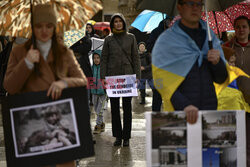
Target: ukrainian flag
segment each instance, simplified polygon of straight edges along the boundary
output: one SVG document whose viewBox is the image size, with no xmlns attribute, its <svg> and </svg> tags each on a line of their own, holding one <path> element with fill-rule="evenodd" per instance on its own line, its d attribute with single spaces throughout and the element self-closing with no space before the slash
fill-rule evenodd
<svg viewBox="0 0 250 167">
<path fill-rule="evenodd" d="M 173 105 L 172 105 L 170 100 L 173 94 L 179 86 L 184 80 L 187 75 L 196 61 L 198 60 L 199 65 L 203 64 L 202 63 L 203 59 L 207 59 L 206 55 L 209 49 L 208 44 L 208 38 L 207 36 L 201 51 L 196 44 L 179 26 L 179 21 L 176 21 L 174 25 L 170 28 L 161 34 L 157 41 L 153 49 L 152 56 L 152 67 L 153 77 L 156 89 L 158 90 L 162 97 L 164 105 L 164 111 L 174 111 Z M 231 82 L 241 75 L 245 75 L 239 68 L 235 67 L 230 67 L 226 62 L 223 51 L 220 45 L 220 42 L 212 31 L 211 32 L 212 39 L 213 44 L 213 48 L 220 51 L 221 58 L 226 64 L 229 76 L 226 81 L 222 84 L 215 86 L 217 95 L 223 88 L 228 86 Z M 206 22 L 199 20 L 203 30 L 207 30 Z"/>
</svg>

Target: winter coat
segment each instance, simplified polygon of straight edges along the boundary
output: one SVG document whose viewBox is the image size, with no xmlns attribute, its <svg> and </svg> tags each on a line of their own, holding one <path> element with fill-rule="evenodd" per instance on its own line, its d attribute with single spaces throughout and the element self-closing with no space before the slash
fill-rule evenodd
<svg viewBox="0 0 250 167">
<path fill-rule="evenodd" d="M 228 75 L 224 75 L 225 68 L 225 64 L 221 59 L 218 64 L 214 65 L 211 64 L 211 63 L 204 59 L 200 68 L 198 65 L 198 61 L 194 64 L 192 68 L 188 74 L 185 79 L 172 96 L 171 101 L 176 111 L 177 110 L 183 110 L 186 106 L 190 105 L 194 105 L 195 106 L 201 110 L 216 110 L 217 108 L 217 99 L 213 82 L 219 83 L 223 83 Z"/>
<path fill-rule="evenodd" d="M 96 34 L 94 27 L 91 23 L 87 23 L 88 26 L 89 24 L 92 28 L 92 32 L 90 33 L 89 34 L 86 30 L 86 35 L 88 35 L 91 39 L 92 37 L 99 38 L 100 38 L 100 36 Z"/>
<path fill-rule="evenodd" d="M 49 54 L 46 62 L 43 57 L 40 57 L 39 68 L 40 74 L 38 78 L 33 69 L 29 69 L 26 64 L 25 58 L 28 52 L 23 44 L 15 47 L 12 51 L 9 60 L 7 70 L 5 76 L 4 83 L 4 87 L 10 94 L 14 94 L 24 92 L 32 92 L 48 90 L 51 85 L 54 81 L 60 80 L 62 79 L 67 82 L 69 88 L 70 87 L 84 86 L 86 81 L 85 82 L 85 77 L 72 51 L 68 49 L 66 51 L 62 56 L 63 60 L 63 67 L 60 72 L 59 76 L 56 75 L 53 64 L 54 59 L 53 57 L 52 50 L 50 50 Z"/>
<path fill-rule="evenodd" d="M 249 41 L 246 47 L 242 47 L 236 40 L 234 37 L 232 40 L 224 44 L 225 46 L 233 48 L 235 51 L 236 58 L 236 62 L 235 65 L 241 69 L 247 74 L 250 75 L 250 43 Z M 237 80 L 237 84 L 239 88 L 239 90 L 241 90 L 247 103 L 250 105 L 250 78 L 244 77 L 239 77 Z"/>
<path fill-rule="evenodd" d="M 182 110 L 189 105 L 194 105 L 201 110 L 206 109 L 210 109 L 217 110 L 217 99 L 213 82 L 219 83 L 223 83 L 226 79 L 228 75 L 226 68 L 224 55 L 218 39 L 212 31 L 211 33 L 214 50 L 215 49 L 220 51 L 220 60 L 218 64 L 214 65 L 207 60 L 207 54 L 209 49 L 208 44 L 208 37 L 206 34 L 207 26 L 204 21 L 200 20 L 200 28 L 196 30 L 191 30 L 190 28 L 184 29 L 180 27 L 180 21 L 178 21 L 170 28 L 162 33 L 155 44 L 152 54 L 153 74 L 153 78 L 157 80 L 164 77 L 163 88 L 158 88 L 158 89 L 162 96 L 165 104 L 164 108 L 169 111 L 178 110 Z M 185 31 L 191 31 L 192 35 L 190 35 Z M 203 46 L 199 45 L 203 42 Z"/>
<path fill-rule="evenodd" d="M 151 53 L 153 49 L 155 43 L 157 39 L 163 31 L 164 32 L 168 27 L 166 25 L 166 19 L 162 20 L 159 24 L 158 27 L 153 30 L 150 35 L 149 38 L 146 43 L 147 44 L 146 48 L 147 46 L 147 51 Z"/>
<path fill-rule="evenodd" d="M 146 70 L 142 70 L 141 73 L 141 79 L 150 79 L 152 78 L 152 74 L 151 61 L 151 57 L 149 53 L 146 52 L 138 54 L 140 55 L 141 67 L 142 65 L 145 69 Z"/>
<path fill-rule="evenodd" d="M 88 77 L 92 77 L 93 74 L 92 73 L 91 65 L 89 59 L 89 53 L 91 49 L 92 44 L 91 39 L 87 36 L 84 37 L 76 43 L 70 47 L 74 52 L 75 53 L 80 55 L 78 61 L 83 71 L 87 78 Z"/>
<path fill-rule="evenodd" d="M 110 24 L 111 31 L 113 32 L 113 26 L 114 18 L 116 17 L 120 17 L 123 21 L 125 26 L 124 27 L 124 32 L 118 34 L 114 33 L 111 35 L 106 37 L 104 41 L 103 50 L 102 48 L 101 69 L 101 78 L 103 79 L 107 76 L 113 76 L 131 74 L 136 74 L 136 78 L 140 80 L 140 60 L 137 48 L 137 43 L 135 38 L 133 34 L 127 33 L 126 24 L 124 17 L 121 15 L 113 15 Z"/>
<path fill-rule="evenodd" d="M 102 83 L 100 76 L 100 65 L 101 64 L 97 65 L 93 63 L 92 69 L 93 73 L 93 77 L 92 86 L 90 82 L 91 89 L 91 93 L 94 94 L 101 95 L 105 94 L 105 93 Z M 93 55 L 93 61 L 94 59 L 94 54 L 98 54 L 101 58 L 100 54 L 102 53 L 100 53 L 101 51 L 99 53 L 99 50 L 96 50 Z"/>
</svg>

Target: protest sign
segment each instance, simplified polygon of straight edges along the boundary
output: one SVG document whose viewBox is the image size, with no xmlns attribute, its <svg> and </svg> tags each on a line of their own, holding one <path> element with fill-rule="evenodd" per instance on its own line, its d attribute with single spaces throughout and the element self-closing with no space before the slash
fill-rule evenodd
<svg viewBox="0 0 250 167">
<path fill-rule="evenodd" d="M 123 97 L 138 96 L 136 81 L 136 75 L 134 74 L 132 75 L 125 75 L 115 76 L 105 77 L 106 83 L 106 90 L 108 97 Z"/>
<path fill-rule="evenodd" d="M 246 156 L 245 111 L 200 111 L 197 122 L 191 125 L 186 122 L 186 116 L 184 112 L 171 112 L 173 113 L 165 112 L 158 113 L 146 112 L 146 126 L 147 134 L 146 138 L 147 158 L 147 167 L 172 166 L 183 166 L 192 167 L 196 166 L 209 167 L 211 166 L 216 167 L 232 166 L 237 167 L 246 167 Z"/>
<path fill-rule="evenodd" d="M 4 128 L 5 144 L 7 165 L 13 167 L 18 167 L 23 166 L 27 167 L 36 166 L 42 166 L 66 162 L 69 161 L 94 155 L 94 151 L 90 126 L 90 116 L 88 110 L 88 105 L 86 88 L 81 87 L 77 88 L 70 88 L 63 90 L 61 98 L 55 101 L 45 95 L 48 93 L 46 91 L 38 92 L 25 93 L 6 97 L 3 101 L 2 105 L 3 123 Z"/>
<path fill-rule="evenodd" d="M 91 55 L 90 53 L 89 58 L 91 66 L 93 65 L 93 54 L 94 50 L 102 50 L 104 42 L 104 39 L 101 39 L 93 37 L 91 39 L 92 43 L 91 50 Z"/>
</svg>

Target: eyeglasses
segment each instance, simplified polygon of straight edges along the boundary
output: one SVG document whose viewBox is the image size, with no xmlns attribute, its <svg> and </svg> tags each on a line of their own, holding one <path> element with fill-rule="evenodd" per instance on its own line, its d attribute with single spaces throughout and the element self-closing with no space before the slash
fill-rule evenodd
<svg viewBox="0 0 250 167">
<path fill-rule="evenodd" d="M 198 2 L 188 1 L 186 2 L 181 2 L 181 5 L 185 4 L 189 7 L 191 8 L 195 6 L 200 8 L 205 4 L 201 2 Z"/>
</svg>

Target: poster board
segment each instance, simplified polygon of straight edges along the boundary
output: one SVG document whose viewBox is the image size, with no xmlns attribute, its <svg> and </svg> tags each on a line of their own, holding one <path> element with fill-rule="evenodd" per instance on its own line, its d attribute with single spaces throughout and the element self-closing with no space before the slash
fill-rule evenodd
<svg viewBox="0 0 250 167">
<path fill-rule="evenodd" d="M 198 118 L 197 123 L 192 125 L 187 123 L 185 113 L 180 111 L 171 113 L 165 112 L 158 112 L 160 113 L 150 112 L 146 112 L 146 147 L 147 167 L 162 167 L 160 166 L 168 167 L 183 166 L 192 167 L 196 166 L 209 167 L 222 167 L 227 166 L 246 167 L 246 155 L 245 112 L 243 111 L 200 111 Z"/>
<path fill-rule="evenodd" d="M 125 97 L 138 96 L 136 80 L 136 74 L 132 74 L 134 75 L 125 75 L 115 76 L 105 77 L 106 83 L 106 90 L 108 97 Z"/>
<path fill-rule="evenodd" d="M 3 101 L 2 106 L 3 121 L 5 141 L 5 145 L 7 166 L 16 167 L 25 166 L 25 167 L 50 165 L 70 161 L 81 158 L 92 156 L 94 155 L 93 143 L 90 126 L 90 117 L 88 109 L 87 93 L 85 87 L 80 87 L 78 88 L 70 88 L 63 90 L 61 98 L 54 101 L 46 96 L 47 92 L 46 91 L 38 92 L 25 93 L 6 97 Z"/>
</svg>

